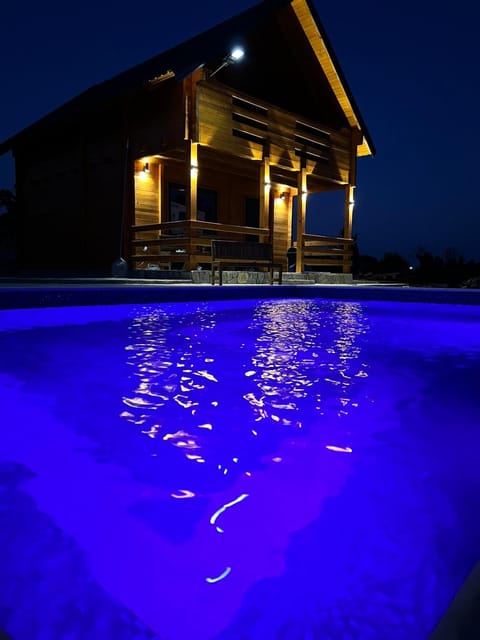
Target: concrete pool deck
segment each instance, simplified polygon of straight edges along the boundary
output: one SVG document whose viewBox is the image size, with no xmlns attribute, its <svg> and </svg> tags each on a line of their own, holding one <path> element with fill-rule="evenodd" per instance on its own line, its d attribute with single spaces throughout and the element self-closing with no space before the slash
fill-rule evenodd
<svg viewBox="0 0 480 640">
<path fill-rule="evenodd" d="M 40 278 L 24 277 L 20 278 L 0 278 L 0 309 L 18 308 L 151 303 L 263 298 L 303 297 L 358 301 L 387 301 L 469 305 L 480 305 L 480 290 L 469 289 L 420 288 L 379 283 L 354 282 L 350 284 L 295 284 L 289 283 L 280 285 L 250 284 L 227 284 L 221 287 L 208 284 L 195 284 L 187 280 L 168 280 L 117 278 L 84 278 L 56 277 Z"/>
</svg>

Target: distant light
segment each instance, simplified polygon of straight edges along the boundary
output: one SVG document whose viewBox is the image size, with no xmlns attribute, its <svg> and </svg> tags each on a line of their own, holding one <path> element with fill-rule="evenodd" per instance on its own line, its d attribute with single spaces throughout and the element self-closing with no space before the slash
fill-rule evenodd
<svg viewBox="0 0 480 640">
<path fill-rule="evenodd" d="M 245 53 L 244 49 L 240 47 L 236 47 L 231 51 L 230 55 L 231 59 L 235 61 L 238 61 L 244 57 Z"/>
</svg>

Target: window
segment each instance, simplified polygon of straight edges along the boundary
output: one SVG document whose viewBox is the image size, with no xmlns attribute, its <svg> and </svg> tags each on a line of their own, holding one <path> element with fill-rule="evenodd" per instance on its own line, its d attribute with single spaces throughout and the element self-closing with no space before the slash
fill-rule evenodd
<svg viewBox="0 0 480 640">
<path fill-rule="evenodd" d="M 169 183 L 168 200 L 169 198 L 168 220 L 174 222 L 186 219 L 186 186 L 176 183 Z M 197 219 L 201 221 L 212 222 L 217 222 L 217 192 L 213 190 L 199 187 L 197 194 Z"/>
<path fill-rule="evenodd" d="M 187 191 L 184 185 L 176 183 L 169 183 L 168 194 L 168 221 L 173 222 L 186 220 L 187 212 Z M 217 192 L 213 190 L 199 187 L 197 191 L 197 220 L 208 222 L 217 222 Z M 216 231 L 206 230 L 197 230 L 195 235 L 200 236 L 209 236 L 216 235 Z M 183 229 L 179 228 L 174 228 L 170 230 L 170 235 L 184 235 Z"/>
</svg>

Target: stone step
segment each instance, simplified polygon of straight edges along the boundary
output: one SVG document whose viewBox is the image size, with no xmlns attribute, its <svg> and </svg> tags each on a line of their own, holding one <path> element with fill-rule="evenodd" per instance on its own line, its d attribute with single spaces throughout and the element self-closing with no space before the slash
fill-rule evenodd
<svg viewBox="0 0 480 640">
<path fill-rule="evenodd" d="M 297 285 L 314 285 L 315 281 L 308 279 L 304 279 L 297 278 L 293 279 L 285 279 L 283 280 L 283 284 L 296 286 Z"/>
</svg>

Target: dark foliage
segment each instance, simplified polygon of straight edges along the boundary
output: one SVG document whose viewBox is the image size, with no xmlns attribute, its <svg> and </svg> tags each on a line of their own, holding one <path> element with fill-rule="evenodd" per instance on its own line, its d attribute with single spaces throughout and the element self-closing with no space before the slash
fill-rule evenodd
<svg viewBox="0 0 480 640">
<path fill-rule="evenodd" d="M 480 262 L 472 260 L 468 261 L 454 249 L 448 249 L 443 256 L 435 255 L 423 249 L 419 249 L 416 254 L 418 265 L 414 266 L 409 264 L 407 260 L 397 253 L 388 252 L 380 259 L 373 256 L 357 254 L 354 264 L 354 273 L 357 278 L 375 280 L 406 283 L 414 286 L 461 287 L 480 288 Z"/>
</svg>

